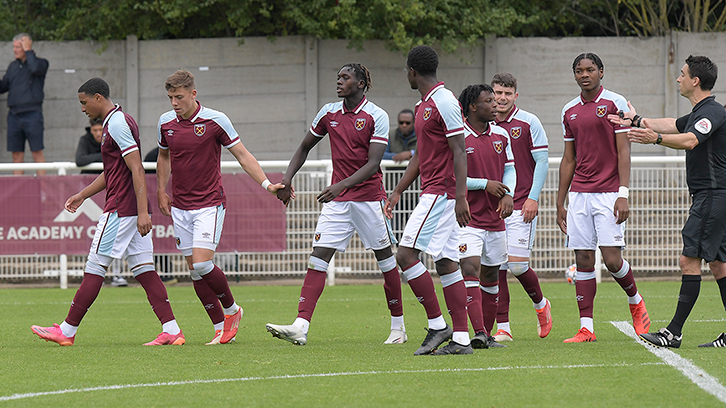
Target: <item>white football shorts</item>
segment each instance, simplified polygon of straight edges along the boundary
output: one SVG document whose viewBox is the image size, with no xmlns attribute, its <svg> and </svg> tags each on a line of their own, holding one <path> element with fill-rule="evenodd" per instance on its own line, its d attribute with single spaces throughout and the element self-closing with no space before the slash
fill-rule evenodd
<svg viewBox="0 0 726 408">
<path fill-rule="evenodd" d="M 368 201 L 364 202 L 346 201 L 332 201 L 324 204 L 314 234 L 313 246 L 332 248 L 344 253 L 355 231 L 366 249 L 379 250 L 390 246 L 396 242 L 393 236 L 389 220 L 383 214 L 384 201 Z"/>
<path fill-rule="evenodd" d="M 508 252 L 510 256 L 529 258 L 532 250 L 535 237 L 536 227 L 538 217 L 536 215 L 530 224 L 523 221 L 522 210 L 514 210 L 512 214 L 505 219 L 508 247 Z"/>
<path fill-rule="evenodd" d="M 458 263 L 458 246 L 460 233 L 455 212 L 456 199 L 448 199 L 446 195 L 423 194 L 410 216 L 405 227 L 401 241 L 400 246 L 416 249 L 431 255 L 435 262 L 445 257 Z"/>
<path fill-rule="evenodd" d="M 480 264 L 487 266 L 497 266 L 506 263 L 508 259 L 507 246 L 507 235 L 506 231 L 489 231 L 468 226 L 460 229 L 459 248 L 459 259 L 474 257 L 480 257 Z"/>
<path fill-rule="evenodd" d="M 569 202 L 567 217 L 567 246 L 572 249 L 594 250 L 599 246 L 625 248 L 624 229 L 624 224 L 616 224 L 616 218 L 613 213 L 615 200 L 619 197 L 617 192 L 597 193 L 589 193 L 569 192 L 568 198 Z"/>
<path fill-rule="evenodd" d="M 118 212 L 104 212 L 99 219 L 89 253 L 89 259 L 107 268 L 113 259 L 127 259 L 130 268 L 145 263 L 153 263 L 153 249 L 152 232 L 142 237 L 138 231 L 137 224 L 138 216 L 118 217 Z"/>
<path fill-rule="evenodd" d="M 172 206 L 172 217 L 177 249 L 178 248 L 184 256 L 191 256 L 193 252 L 193 248 L 201 248 L 216 251 L 221 235 L 226 211 L 223 205 L 193 210 L 183 210 Z"/>
</svg>

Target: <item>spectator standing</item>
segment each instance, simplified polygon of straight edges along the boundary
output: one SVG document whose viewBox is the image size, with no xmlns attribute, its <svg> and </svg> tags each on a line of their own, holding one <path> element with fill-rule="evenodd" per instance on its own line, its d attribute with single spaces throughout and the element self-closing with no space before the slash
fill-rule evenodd
<svg viewBox="0 0 726 408">
<path fill-rule="evenodd" d="M 27 139 L 34 161 L 40 163 L 45 162 L 43 151 L 43 125 L 42 105 L 44 97 L 43 87 L 49 64 L 46 59 L 38 58 L 32 48 L 32 37 L 26 33 L 20 33 L 13 38 L 13 49 L 15 60 L 11 62 L 5 74 L 0 82 L 0 94 L 8 92 L 7 143 L 8 151 L 12 152 L 13 163 L 22 163 L 24 159 L 25 142 Z M 38 170 L 37 175 L 46 175 L 45 170 Z M 23 174 L 23 170 L 17 170 L 13 173 L 17 175 Z"/>
</svg>

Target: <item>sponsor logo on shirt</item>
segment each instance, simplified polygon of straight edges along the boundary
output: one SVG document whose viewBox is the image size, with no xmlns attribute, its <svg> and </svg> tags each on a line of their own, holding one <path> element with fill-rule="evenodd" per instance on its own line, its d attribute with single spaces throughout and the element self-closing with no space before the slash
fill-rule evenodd
<svg viewBox="0 0 726 408">
<path fill-rule="evenodd" d="M 510 137 L 517 139 L 521 136 L 522 132 L 522 128 L 520 127 L 512 127 L 510 131 Z"/>
<path fill-rule="evenodd" d="M 573 121 L 576 119 L 577 115 L 578 114 L 574 113 L 570 115 L 570 120 Z"/>
<path fill-rule="evenodd" d="M 355 124 L 355 126 L 356 130 L 360 131 L 361 130 L 365 127 L 366 121 L 366 119 L 364 118 L 357 118 Z"/>
<path fill-rule="evenodd" d="M 424 121 L 428 120 L 431 116 L 432 112 L 432 108 L 430 107 L 426 107 L 424 110 L 423 117 Z"/>
<path fill-rule="evenodd" d="M 495 151 L 499 154 L 501 154 L 503 150 L 503 142 L 501 141 L 493 141 L 493 146 Z"/>
<path fill-rule="evenodd" d="M 172 136 L 174 132 L 172 129 L 168 129 L 170 130 L 167 130 L 167 136 Z"/>
<path fill-rule="evenodd" d="M 466 153 L 469 154 L 473 154 L 475 151 L 474 147 L 467 147 L 466 149 Z"/>
<path fill-rule="evenodd" d="M 605 105 L 601 105 L 596 107 L 596 115 L 599 117 L 604 117 L 607 112 L 607 106 Z"/>
<path fill-rule="evenodd" d="M 331 121 L 330 124 L 331 127 L 336 127 L 338 126 L 338 122 L 336 121 Z"/>
<path fill-rule="evenodd" d="M 194 127 L 194 131 L 196 135 L 200 137 L 204 135 L 206 131 L 206 124 L 195 124 Z"/>
<path fill-rule="evenodd" d="M 702 118 L 694 125 L 695 129 L 701 133 L 702 134 L 708 134 L 711 130 L 712 128 L 712 124 L 709 119 L 705 118 Z"/>
</svg>

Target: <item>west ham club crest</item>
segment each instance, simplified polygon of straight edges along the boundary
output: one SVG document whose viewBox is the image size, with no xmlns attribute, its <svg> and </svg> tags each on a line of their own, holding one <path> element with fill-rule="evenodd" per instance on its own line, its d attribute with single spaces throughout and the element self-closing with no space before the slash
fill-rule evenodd
<svg viewBox="0 0 726 408">
<path fill-rule="evenodd" d="M 358 118 L 357 120 L 356 118 L 355 126 L 356 130 L 360 131 L 361 130 L 365 127 L 366 121 L 366 119 L 364 118 Z"/>
<path fill-rule="evenodd" d="M 426 107 L 424 110 L 423 117 L 424 121 L 428 120 L 431 116 L 432 112 L 432 108 L 430 107 Z"/>
<path fill-rule="evenodd" d="M 206 131 L 206 124 L 195 124 L 194 127 L 194 131 L 197 136 L 200 137 L 204 135 Z"/>
<path fill-rule="evenodd" d="M 512 127 L 510 131 L 510 137 L 514 138 L 512 139 L 517 139 L 521 136 L 522 132 L 522 128 L 520 127 Z"/>
<path fill-rule="evenodd" d="M 607 112 L 607 106 L 605 105 L 601 105 L 596 107 L 596 115 L 601 118 L 604 117 Z"/>
<path fill-rule="evenodd" d="M 493 141 L 493 146 L 495 151 L 499 154 L 501 154 L 503 150 L 503 142 L 501 141 Z"/>
</svg>

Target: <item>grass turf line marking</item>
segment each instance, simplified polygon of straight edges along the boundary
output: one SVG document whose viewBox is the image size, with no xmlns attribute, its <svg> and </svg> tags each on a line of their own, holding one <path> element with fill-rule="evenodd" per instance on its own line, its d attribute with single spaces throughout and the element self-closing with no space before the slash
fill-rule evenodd
<svg viewBox="0 0 726 408">
<path fill-rule="evenodd" d="M 647 350 L 658 357 L 665 363 L 678 370 L 700 388 L 713 395 L 722 402 L 726 403 L 726 388 L 715 378 L 697 366 L 691 361 L 666 348 L 662 348 L 653 346 L 640 339 L 635 333 L 634 329 L 629 322 L 621 321 L 611 321 L 611 323 L 622 332 L 644 346 Z"/>
<path fill-rule="evenodd" d="M 52 391 L 16 394 L 5 396 L 0 396 L 0 401 L 18 400 L 43 396 L 100 391 L 151 387 L 172 386 L 195 384 L 207 384 L 231 382 L 262 381 L 267 380 L 290 379 L 336 377 L 347 376 L 402 374 L 440 373 L 451 372 L 477 372 L 511 370 L 552 369 L 567 369 L 613 367 L 629 367 L 637 364 L 598 364 L 564 365 L 560 366 L 548 365 L 518 366 L 485 367 L 477 368 L 428 369 L 420 370 L 363 371 L 355 372 L 344 372 L 286 375 L 263 377 L 249 377 L 218 379 L 178 381 L 134 384 L 124 384 Z M 642 363 L 636 365 L 662 365 L 665 363 Z"/>
</svg>

